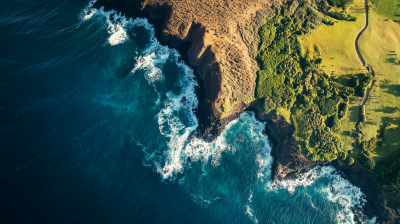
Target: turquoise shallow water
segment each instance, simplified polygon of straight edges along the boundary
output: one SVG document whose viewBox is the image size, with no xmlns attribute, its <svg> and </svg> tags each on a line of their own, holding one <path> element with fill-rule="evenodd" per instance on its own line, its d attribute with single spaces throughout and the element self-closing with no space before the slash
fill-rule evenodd
<svg viewBox="0 0 400 224">
<path fill-rule="evenodd" d="M 128 20 L 123 17 L 116 24 L 109 19 L 111 14 L 96 10 L 91 17 L 85 17 L 84 9 L 89 5 L 87 1 L 35 1 L 9 1 L 0 3 L 4 12 L 0 16 L 1 77 L 0 134 L 2 141 L 0 160 L 1 184 L 1 223 L 352 223 L 351 206 L 362 206 L 365 200 L 362 191 L 350 183 L 331 167 L 316 168 L 297 180 L 270 183 L 270 168 L 273 161 L 267 137 L 262 134 L 265 124 L 255 120 L 253 112 L 244 112 L 239 119 L 231 122 L 215 142 L 205 142 L 192 136 L 198 126 L 194 113 L 198 104 L 195 92 L 197 82 L 191 68 L 178 60 L 179 56 L 175 50 L 160 45 L 154 36 L 152 26 L 144 19 Z"/>
</svg>

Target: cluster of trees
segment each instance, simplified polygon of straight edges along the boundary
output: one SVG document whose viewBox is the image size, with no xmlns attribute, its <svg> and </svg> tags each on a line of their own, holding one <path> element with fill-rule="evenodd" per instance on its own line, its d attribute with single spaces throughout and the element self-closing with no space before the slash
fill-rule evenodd
<svg viewBox="0 0 400 224">
<path fill-rule="evenodd" d="M 358 74 L 354 75 L 352 79 L 350 81 L 350 86 L 354 88 L 357 95 L 363 97 L 365 96 L 366 92 L 366 91 L 371 85 L 373 80 L 373 76 L 371 74 L 367 73 L 368 74 L 363 73 L 362 74 Z"/>
<path fill-rule="evenodd" d="M 346 103 L 340 103 L 339 107 L 338 116 L 339 119 L 342 119 L 346 117 L 348 112 L 348 102 L 344 102 Z"/>
<path fill-rule="evenodd" d="M 324 17 L 322 19 L 322 23 L 324 23 L 326 25 L 335 25 L 333 24 L 335 23 L 330 20 Z"/>
<path fill-rule="evenodd" d="M 357 21 L 357 17 L 350 15 L 340 12 L 336 11 L 333 11 L 328 13 L 329 16 L 338 20 Z M 330 25 L 332 24 L 328 24 L 326 25 Z"/>
<path fill-rule="evenodd" d="M 376 165 L 375 161 L 370 157 L 363 153 L 361 153 L 359 157 L 359 160 L 362 165 L 368 170 L 370 170 L 370 171 L 374 169 Z"/>
<path fill-rule="evenodd" d="M 318 102 L 321 111 L 323 115 L 330 116 L 336 116 L 336 115 L 338 111 L 338 106 L 341 101 L 341 98 L 337 97 L 331 97 L 333 98 L 324 99 Z"/>
<path fill-rule="evenodd" d="M 351 158 L 347 158 L 347 154 L 342 149 L 342 144 L 336 133 L 340 129 L 341 123 L 340 119 L 343 119 L 347 113 L 349 98 L 354 93 L 354 89 L 350 92 L 348 87 L 342 87 L 332 79 L 321 73 L 318 68 L 315 61 L 311 61 L 311 65 L 305 69 L 306 78 L 304 80 L 304 88 L 303 93 L 299 94 L 294 108 L 295 114 L 295 122 L 297 125 L 297 132 L 301 146 L 308 151 L 310 160 L 332 160 L 338 158 L 351 164 L 355 161 Z"/>
<path fill-rule="evenodd" d="M 336 7 L 345 7 L 354 1 L 350 0 L 328 0 L 328 3 L 333 6 Z"/>
<path fill-rule="evenodd" d="M 383 188 L 393 194 L 397 196 L 400 196 L 400 158 L 392 158 L 394 159 L 387 160 L 381 161 L 383 162 L 376 163 L 375 168 L 370 172 L 373 176 L 377 182 L 379 186 Z"/>
<path fill-rule="evenodd" d="M 300 5 L 295 1 L 291 4 L 285 5 L 277 9 L 277 15 L 271 19 L 263 26 L 259 29 L 260 41 L 258 53 L 256 57 L 260 67 L 258 74 L 256 90 L 256 97 L 262 104 L 265 112 L 269 112 L 280 108 L 284 108 L 288 109 L 292 107 L 298 93 L 301 88 L 301 82 L 302 70 L 300 64 L 303 54 L 301 42 L 297 35 L 308 32 L 321 24 L 321 18 L 318 12 L 307 4 Z"/>
</svg>

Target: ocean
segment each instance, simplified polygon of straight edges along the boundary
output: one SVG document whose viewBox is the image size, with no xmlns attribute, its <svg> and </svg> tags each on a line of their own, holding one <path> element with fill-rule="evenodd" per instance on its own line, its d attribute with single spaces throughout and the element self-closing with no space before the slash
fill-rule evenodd
<svg viewBox="0 0 400 224">
<path fill-rule="evenodd" d="M 78 0 L 70 1 L 13 0 L 0 2 L 0 65 L 1 69 L 0 134 L 1 143 L 0 152 L 0 223 L 256 223 L 354 223 L 352 207 L 362 208 L 366 201 L 364 193 L 332 167 L 317 167 L 295 180 L 270 182 L 272 161 L 268 137 L 263 134 L 265 123 L 256 120 L 253 112 L 243 112 L 239 118 L 231 122 L 214 142 L 207 142 L 197 138 L 195 134 L 198 123 L 195 113 L 198 105 L 196 93 L 198 82 L 191 67 L 182 61 L 178 52 L 159 43 L 154 34 L 154 27 L 144 18 L 129 19 L 118 13 L 95 10 L 88 16 L 85 11 L 93 2 Z M 365 223 L 374 223 L 380 220 L 373 218 Z"/>
</svg>

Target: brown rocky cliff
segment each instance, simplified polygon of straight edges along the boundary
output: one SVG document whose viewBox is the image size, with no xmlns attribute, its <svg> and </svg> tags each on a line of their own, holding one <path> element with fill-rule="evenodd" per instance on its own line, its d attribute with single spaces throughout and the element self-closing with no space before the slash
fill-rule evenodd
<svg viewBox="0 0 400 224">
<path fill-rule="evenodd" d="M 199 121 L 198 133 L 205 138 L 212 134 L 211 140 L 220 134 L 228 122 L 237 117 L 253 101 L 258 67 L 254 59 L 250 57 L 248 47 L 243 40 L 239 29 L 240 24 L 244 24 L 252 20 L 258 10 L 270 7 L 273 3 L 262 0 L 189 0 L 185 1 L 171 0 L 97 0 L 95 7 L 105 6 L 105 10 L 112 9 L 121 12 L 129 17 L 145 16 L 152 23 L 156 25 L 159 39 L 172 47 L 178 48 L 190 42 L 190 47 L 182 52 L 190 65 L 194 67 L 201 84 L 202 89 L 199 95 L 200 104 L 197 114 Z"/>
</svg>

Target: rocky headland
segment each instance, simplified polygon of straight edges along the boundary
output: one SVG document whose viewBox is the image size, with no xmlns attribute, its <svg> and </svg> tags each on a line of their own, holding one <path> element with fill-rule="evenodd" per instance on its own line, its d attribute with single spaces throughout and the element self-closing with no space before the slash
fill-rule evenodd
<svg viewBox="0 0 400 224">
<path fill-rule="evenodd" d="M 197 91 L 199 102 L 199 108 L 196 114 L 199 121 L 198 134 L 205 139 L 210 141 L 216 138 L 230 121 L 237 118 L 245 110 L 255 111 L 257 119 L 267 122 L 266 133 L 270 138 L 274 160 L 272 170 L 272 180 L 297 178 L 300 173 L 308 171 L 317 165 L 331 165 L 342 172 L 350 182 L 360 187 L 367 197 L 368 203 L 364 209 L 364 214 L 369 217 L 378 216 L 380 222 L 389 223 L 398 223 L 400 216 L 400 206 L 396 200 L 387 200 L 368 173 L 356 164 L 348 165 L 336 160 L 332 162 L 312 161 L 306 158 L 301 152 L 298 141 L 293 136 L 294 126 L 286 121 L 282 116 L 274 114 L 264 114 L 255 109 L 257 104 L 254 97 L 258 66 L 252 54 L 258 49 L 258 37 L 259 19 L 268 17 L 276 13 L 272 7 L 286 2 L 281 0 L 273 0 L 269 1 L 257 0 L 240 1 L 234 0 L 98 0 L 93 7 L 97 8 L 104 7 L 105 11 L 113 9 L 130 18 L 145 17 L 155 26 L 157 38 L 161 43 L 177 49 L 188 64 L 194 68 L 200 87 Z M 364 217 L 358 217 L 361 221 Z"/>
</svg>

